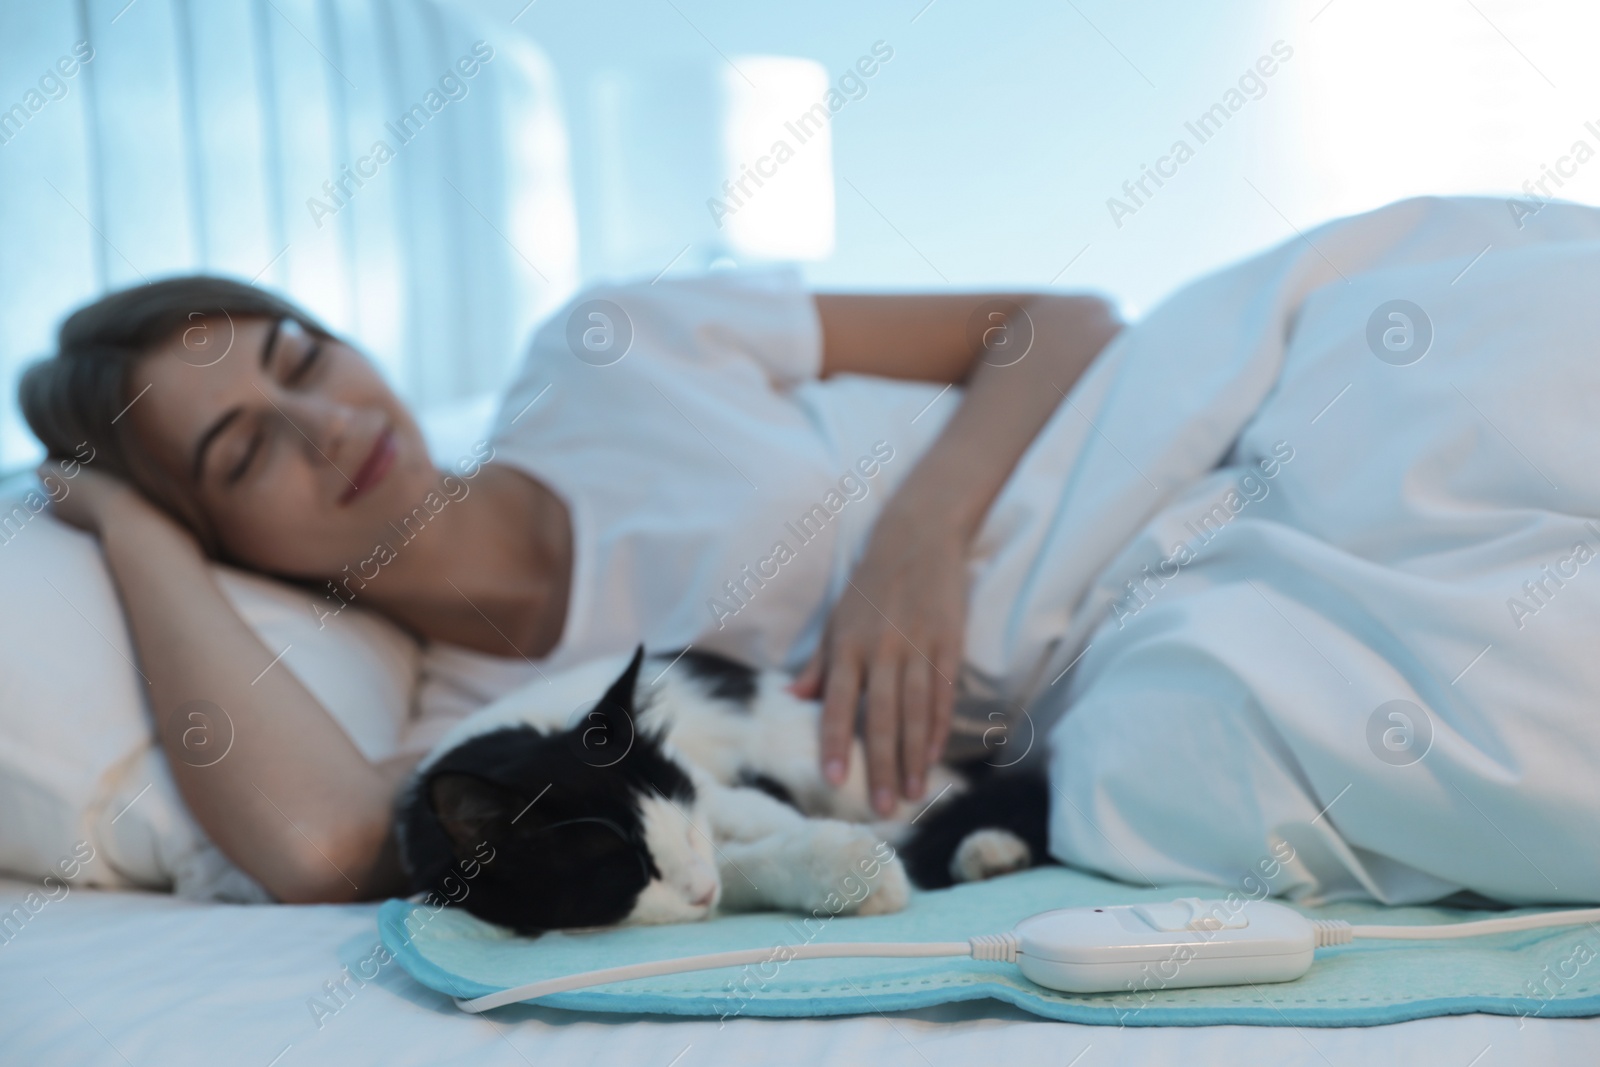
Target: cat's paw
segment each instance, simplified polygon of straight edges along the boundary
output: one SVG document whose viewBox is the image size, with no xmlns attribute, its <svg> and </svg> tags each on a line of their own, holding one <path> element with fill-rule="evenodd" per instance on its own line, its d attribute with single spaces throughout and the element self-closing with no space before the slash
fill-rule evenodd
<svg viewBox="0 0 1600 1067">
<path fill-rule="evenodd" d="M 909 900 L 910 883 L 902 863 L 892 848 L 867 827 L 839 822 L 814 824 L 810 845 L 814 855 L 825 858 L 829 876 L 816 887 L 827 895 L 826 907 L 837 914 L 871 915 L 891 913 L 903 909 Z"/>
<path fill-rule="evenodd" d="M 973 832 L 961 841 L 950 861 L 950 874 L 957 883 L 974 882 L 1025 869 L 1032 865 L 1032 853 L 1027 843 L 1010 831 L 998 829 L 986 829 Z"/>
<path fill-rule="evenodd" d="M 858 915 L 877 915 L 898 912 L 906 907 L 910 896 L 910 882 L 901 860 L 896 856 L 881 865 L 877 877 L 871 880 L 871 891 L 855 910 Z"/>
</svg>

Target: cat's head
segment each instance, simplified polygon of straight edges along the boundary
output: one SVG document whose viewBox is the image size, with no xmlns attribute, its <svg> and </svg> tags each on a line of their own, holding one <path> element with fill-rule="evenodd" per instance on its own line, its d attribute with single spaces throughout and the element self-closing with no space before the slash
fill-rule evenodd
<svg viewBox="0 0 1600 1067">
<path fill-rule="evenodd" d="M 704 919 L 722 894 L 712 845 L 691 778 L 657 738 L 637 727 L 636 690 L 643 648 L 596 705 L 566 731 L 544 732 L 529 726 L 501 729 L 474 738 L 451 750 L 423 773 L 407 803 L 402 840 L 414 890 L 438 892 L 479 917 L 524 933 L 628 923 L 665 923 Z M 453 879 L 455 893 L 440 891 L 444 880 Z"/>
</svg>

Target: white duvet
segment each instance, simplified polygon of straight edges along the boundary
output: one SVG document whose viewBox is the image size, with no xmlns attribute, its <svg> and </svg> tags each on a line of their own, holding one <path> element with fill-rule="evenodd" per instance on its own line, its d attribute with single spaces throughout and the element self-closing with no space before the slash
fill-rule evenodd
<svg viewBox="0 0 1600 1067">
<path fill-rule="evenodd" d="M 1552 203 L 1518 227 L 1504 201 L 1424 199 L 1331 224 L 1187 288 L 1123 335 L 1085 378 L 1028 458 L 1008 496 L 1047 495 L 1055 510 L 1000 642 L 1065 632 L 1028 695 L 1035 723 L 1069 709 L 1049 731 L 1053 847 L 1061 859 L 1138 883 L 1206 879 L 1249 893 L 1422 902 L 1464 888 L 1513 902 L 1600 901 L 1600 549 L 1600 211 Z"/>
</svg>

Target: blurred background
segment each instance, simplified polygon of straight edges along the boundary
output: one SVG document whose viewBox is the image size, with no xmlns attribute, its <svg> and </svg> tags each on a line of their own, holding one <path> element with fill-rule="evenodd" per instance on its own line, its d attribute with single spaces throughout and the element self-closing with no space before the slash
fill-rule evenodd
<svg viewBox="0 0 1600 1067">
<path fill-rule="evenodd" d="M 831 0 L 779 7 L 718 0 L 536 0 L 474 0 L 488 16 L 509 20 L 546 49 L 567 91 L 586 271 L 661 269 L 651 261 L 613 260 L 607 240 L 606 108 L 609 79 L 635 77 L 646 94 L 650 67 L 670 59 L 729 72 L 749 53 L 812 58 L 834 81 L 881 39 L 895 54 L 832 122 L 834 237 L 832 254 L 807 262 L 806 274 L 818 287 L 1090 286 L 1144 309 L 1190 277 L 1336 216 L 1424 193 L 1516 193 L 1583 138 L 1600 150 L 1599 7 L 1591 3 L 1512 0 L 1241 0 L 1200 4 L 1171 0 L 906 0 L 868 4 Z M 1293 52 L 1252 99 L 1203 145 L 1185 129 L 1279 41 Z M 1121 188 L 1182 138 L 1195 148 L 1194 158 L 1118 227 L 1106 204 L 1111 196 L 1135 206 Z M 1559 195 L 1592 203 L 1600 194 L 1600 165 L 1578 168 Z M 705 209 L 686 188 L 681 200 Z M 669 238 L 653 251 L 673 254 Z"/>
<path fill-rule="evenodd" d="M 1600 66 L 1593 61 L 1600 11 L 1593 3 L 1510 0 L 1245 0 L 1200 4 L 1169 0 L 899 0 L 758 5 L 728 0 L 464 0 L 438 5 L 470 22 L 415 14 L 425 5 L 334 0 L 86 0 L 55 4 L 0 0 L 0 109 L 24 98 L 41 66 L 88 32 L 97 48 L 83 121 L 136 160 L 160 151 L 161 108 L 107 100 L 112 77 L 173 95 L 181 126 L 186 79 L 205 81 L 206 47 L 186 66 L 181 52 L 215 13 L 236 8 L 280 99 L 287 86 L 322 85 L 345 120 L 372 83 L 386 86 L 363 130 L 399 114 L 429 86 L 383 65 L 375 82 L 360 74 L 365 18 L 380 51 L 418 52 L 417 71 L 446 70 L 476 35 L 496 49 L 497 76 L 522 49 L 544 112 L 521 125 L 443 132 L 395 166 L 410 171 L 431 157 L 454 190 L 412 183 L 404 200 L 456 205 L 434 240 L 477 229 L 526 285 L 478 270 L 470 289 L 496 291 L 512 313 L 473 311 L 474 292 L 439 315 L 495 324 L 454 348 L 452 320 L 410 323 L 401 316 L 443 290 L 415 272 L 381 283 L 354 270 L 386 227 L 380 193 L 362 192 L 326 231 L 304 220 L 321 180 L 358 155 L 368 135 L 357 132 L 310 162 L 232 261 L 212 225 L 137 254 L 61 169 L 63 156 L 28 156 L 51 136 L 78 136 L 52 103 L 0 147 L 0 301 L 0 470 L 32 462 L 38 452 L 14 413 L 12 379 L 69 305 L 104 289 L 183 269 L 219 269 L 284 289 L 369 346 L 398 388 L 425 409 L 479 411 L 513 368 L 528 328 L 588 281 L 796 261 L 814 287 L 843 289 L 1090 288 L 1114 297 L 1134 317 L 1193 276 L 1331 219 L 1415 194 L 1484 193 L 1536 206 L 1533 194 L 1600 203 Z M 166 177 L 128 163 L 151 203 L 223 187 L 201 173 L 220 150 L 210 146 Z M 521 205 L 476 165 L 473 144 L 496 145 L 540 177 L 543 200 Z M 279 134 L 269 164 L 309 128 L 300 111 L 251 109 Z M 76 233 L 104 244 L 79 266 L 50 250 Z M 434 121 L 483 125 L 481 91 Z M 177 26 L 171 60 L 130 43 Z M 39 290 L 38 273 L 79 271 L 83 282 Z M 316 241 L 344 240 L 345 267 L 334 269 Z M 406 26 L 417 18 L 439 31 L 408 43 Z M 105 171 L 107 151 L 71 166 Z M 47 43 L 28 53 L 14 43 L 31 35 Z"/>
</svg>

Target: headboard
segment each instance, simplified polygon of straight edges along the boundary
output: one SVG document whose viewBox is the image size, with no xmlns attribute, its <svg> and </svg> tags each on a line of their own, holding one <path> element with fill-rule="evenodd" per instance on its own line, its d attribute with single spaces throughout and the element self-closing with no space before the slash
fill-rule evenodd
<svg viewBox="0 0 1600 1067">
<path fill-rule="evenodd" d="M 33 0 L 0 5 L 0 472 L 31 462 L 39 451 L 14 405 L 20 366 L 46 351 L 62 314 L 107 290 L 178 273 L 205 271 L 248 279 L 286 294 L 368 351 L 403 396 L 424 407 L 472 396 L 501 384 L 533 322 L 565 299 L 577 284 L 578 252 L 565 134 L 552 73 L 542 55 L 506 27 L 487 26 L 465 10 L 432 0 Z"/>
</svg>

